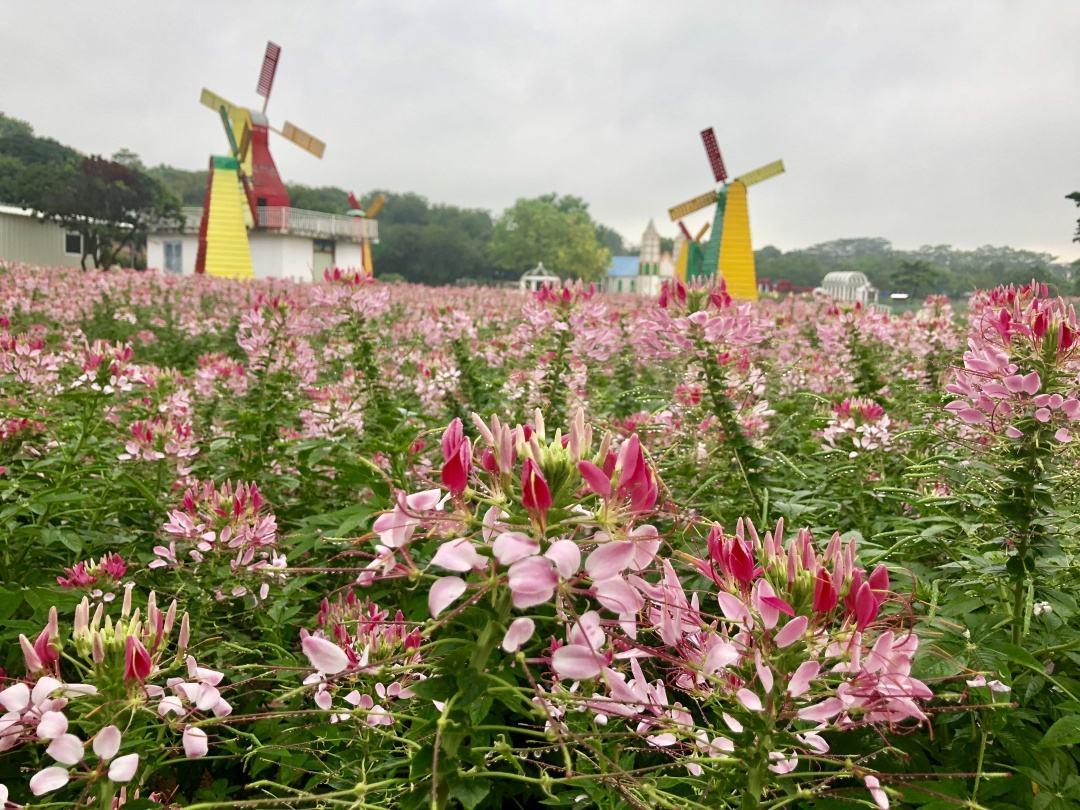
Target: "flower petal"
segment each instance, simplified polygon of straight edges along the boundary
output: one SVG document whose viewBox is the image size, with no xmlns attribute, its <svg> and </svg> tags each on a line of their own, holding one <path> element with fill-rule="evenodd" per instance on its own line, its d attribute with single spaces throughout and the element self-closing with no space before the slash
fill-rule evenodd
<svg viewBox="0 0 1080 810">
<path fill-rule="evenodd" d="M 6 711 L 21 712 L 30 704 L 30 690 L 27 684 L 19 682 L 9 687 L 0 692 L 0 704 Z"/>
<path fill-rule="evenodd" d="M 428 599 L 429 610 L 433 618 L 437 618 L 440 613 L 461 596 L 465 592 L 467 585 L 465 581 L 459 577 L 449 576 L 437 580 L 432 586 L 429 592 Z"/>
<path fill-rule="evenodd" d="M 526 617 L 519 617 L 512 622 L 506 633 L 502 642 L 502 649 L 508 653 L 514 653 L 526 642 L 532 637 L 535 629 L 535 624 L 533 620 Z"/>
<path fill-rule="evenodd" d="M 68 783 L 70 777 L 67 769 L 59 766 L 53 766 L 41 770 L 32 777 L 29 783 L 30 791 L 36 796 L 59 789 Z"/>
<path fill-rule="evenodd" d="M 604 662 L 603 657 L 584 645 L 570 644 L 557 648 L 552 655 L 552 669 L 562 678 L 570 680 L 583 680 L 595 677 L 600 673 Z"/>
<path fill-rule="evenodd" d="M 774 641 L 778 648 L 784 649 L 799 640 L 805 634 L 808 624 L 808 617 L 800 615 L 788 622 L 774 637 Z"/>
<path fill-rule="evenodd" d="M 74 765 L 82 760 L 84 752 L 82 741 L 74 735 L 65 733 L 58 736 L 52 741 L 45 752 L 58 762 L 64 765 Z"/>
<path fill-rule="evenodd" d="M 747 688 L 741 688 L 736 692 L 736 696 L 739 701 L 747 710 L 755 712 L 760 712 L 764 709 L 759 696 Z"/>
<path fill-rule="evenodd" d="M 321 672 L 331 675 L 341 672 L 347 668 L 349 660 L 344 651 L 336 644 L 322 637 L 308 635 L 302 641 L 302 649 L 313 667 Z"/>
<path fill-rule="evenodd" d="M 188 726 L 184 731 L 182 737 L 182 742 L 186 757 L 190 759 L 195 759 L 200 758 L 208 752 L 207 734 L 200 728 L 192 726 Z"/>
<path fill-rule="evenodd" d="M 581 553 L 578 544 L 571 540 L 561 539 L 551 544 L 544 555 L 554 563 L 560 577 L 565 580 L 570 578 L 579 570 L 581 563 Z"/>
<path fill-rule="evenodd" d="M 68 728 L 68 720 L 62 712 L 56 711 L 47 711 L 42 714 L 38 724 L 36 732 L 39 739 L 44 740 L 49 740 L 59 737 L 67 732 Z"/>
<path fill-rule="evenodd" d="M 460 538 L 442 543 L 431 560 L 431 564 L 450 571 L 465 572 L 475 569 L 483 568 L 485 564 L 485 559 L 477 553 L 470 539 L 466 538 Z"/>
<path fill-rule="evenodd" d="M 115 725 L 109 725 L 99 731 L 95 737 L 92 746 L 95 754 L 100 758 L 104 760 L 110 760 L 115 756 L 119 749 L 122 737 L 121 733 Z"/>
<path fill-rule="evenodd" d="M 119 783 L 125 783 L 130 781 L 135 775 L 138 768 L 139 760 L 139 753 L 132 753 L 114 759 L 111 763 L 108 772 L 108 777 L 111 781 Z"/>
<path fill-rule="evenodd" d="M 508 566 L 523 558 L 539 554 L 540 544 L 538 540 L 521 532 L 503 532 L 497 536 L 492 546 L 492 552 L 501 565 Z"/>
<path fill-rule="evenodd" d="M 634 555 L 634 543 L 630 541 L 613 541 L 601 545 L 588 555 L 585 565 L 585 570 L 593 580 L 605 580 L 622 573 L 630 564 Z"/>
</svg>

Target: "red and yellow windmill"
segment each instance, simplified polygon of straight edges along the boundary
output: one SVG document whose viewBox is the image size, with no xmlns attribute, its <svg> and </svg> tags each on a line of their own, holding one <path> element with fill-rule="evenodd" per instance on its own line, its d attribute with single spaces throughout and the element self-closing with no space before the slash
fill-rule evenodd
<svg viewBox="0 0 1080 810">
<path fill-rule="evenodd" d="M 385 194 L 379 193 L 365 210 L 356 196 L 351 191 L 348 195 L 349 210 L 348 215 L 362 219 L 374 220 L 386 201 Z M 374 273 L 372 251 L 372 239 L 364 235 L 361 240 L 363 271 L 366 276 L 373 277 Z"/>
<path fill-rule="evenodd" d="M 680 228 L 686 236 L 676 262 L 676 274 L 684 279 L 723 277 L 729 293 L 735 299 L 757 300 L 757 288 L 748 212 L 747 187 L 763 181 L 784 172 L 783 161 L 777 160 L 728 181 L 728 176 L 712 127 L 702 131 L 701 135 L 715 180 L 720 184 L 718 188 L 669 209 L 672 221 L 679 222 L 682 217 L 711 205 L 716 205 L 709 241 L 702 252 L 696 239 L 691 239 L 685 226 L 680 221 Z"/>
<path fill-rule="evenodd" d="M 326 144 L 287 120 L 280 130 L 269 125 L 266 111 L 281 51 L 278 45 L 268 41 L 255 92 L 264 98 L 261 111 L 238 106 L 206 88 L 202 90 L 200 102 L 220 115 L 232 155 L 211 157 L 199 237 L 196 272 L 235 278 L 250 278 L 254 275 L 246 229 L 253 227 L 286 228 L 291 199 L 278 173 L 269 148 L 269 132 L 273 131 L 321 160 Z"/>
</svg>

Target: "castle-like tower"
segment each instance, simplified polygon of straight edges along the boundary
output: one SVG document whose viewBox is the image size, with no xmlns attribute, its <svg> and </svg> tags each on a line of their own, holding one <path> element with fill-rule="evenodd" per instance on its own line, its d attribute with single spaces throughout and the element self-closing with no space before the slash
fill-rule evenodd
<svg viewBox="0 0 1080 810">
<path fill-rule="evenodd" d="M 651 218 L 642 236 L 639 263 L 639 276 L 654 276 L 659 274 L 661 251 L 660 237 Z"/>
</svg>

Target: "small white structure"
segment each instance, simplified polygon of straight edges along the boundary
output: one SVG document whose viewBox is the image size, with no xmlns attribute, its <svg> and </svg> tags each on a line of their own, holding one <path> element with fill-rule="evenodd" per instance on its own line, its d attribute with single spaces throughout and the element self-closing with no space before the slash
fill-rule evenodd
<svg viewBox="0 0 1080 810">
<path fill-rule="evenodd" d="M 520 277 L 518 286 L 520 291 L 525 292 L 535 292 L 545 285 L 549 285 L 555 287 L 559 287 L 562 282 L 560 278 L 545 268 L 541 261 L 535 268 L 527 271 Z"/>
<path fill-rule="evenodd" d="M 869 279 L 860 271 L 837 271 L 828 273 L 824 276 L 821 286 L 815 289 L 814 293 L 822 293 L 836 300 L 856 302 L 866 305 L 878 302 L 878 290 L 870 284 Z"/>
<path fill-rule="evenodd" d="M 45 266 L 79 266 L 82 254 L 82 238 L 79 233 L 68 231 L 56 223 L 40 219 L 33 210 L 7 205 L 0 205 L 0 260 Z"/>
<path fill-rule="evenodd" d="M 293 209 L 259 207 L 258 212 L 258 227 L 248 229 L 248 238 L 255 277 L 287 279 L 298 281 L 322 281 L 324 269 L 334 267 L 359 270 L 363 268 L 362 240 L 378 243 L 377 221 L 370 219 Z M 202 209 L 198 207 L 184 207 L 181 227 L 149 233 L 147 240 L 147 267 L 174 274 L 193 274 L 195 269 Z"/>
</svg>

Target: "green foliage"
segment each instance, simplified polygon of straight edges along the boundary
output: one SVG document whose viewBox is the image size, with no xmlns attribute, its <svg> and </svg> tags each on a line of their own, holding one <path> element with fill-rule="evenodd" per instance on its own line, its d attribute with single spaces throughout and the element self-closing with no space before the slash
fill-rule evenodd
<svg viewBox="0 0 1080 810">
<path fill-rule="evenodd" d="M 1080 207 L 1080 192 L 1073 192 L 1065 197 L 1075 202 L 1078 207 Z M 1080 219 L 1077 220 L 1077 228 L 1072 241 L 1080 242 Z"/>
<path fill-rule="evenodd" d="M 519 274 L 541 262 L 552 271 L 565 276 L 591 280 L 602 278 L 610 261 L 610 251 L 599 242 L 595 224 L 588 213 L 587 206 L 580 198 L 569 196 L 560 197 L 551 194 L 533 199 L 520 199 L 504 213 L 495 225 L 491 243 L 491 257 L 501 267 Z"/>
<path fill-rule="evenodd" d="M 83 251 L 81 263 L 84 270 L 89 258 L 97 268 L 110 268 L 125 249 L 132 252 L 143 243 L 149 230 L 158 225 L 176 222 L 180 215 L 178 201 L 158 182 L 137 168 L 94 156 L 83 159 L 79 164 L 47 163 L 29 165 L 19 179 L 19 201 L 48 219 L 82 235 Z"/>
<path fill-rule="evenodd" d="M 1023 284 L 1033 279 L 1051 282 L 1067 293 L 1073 288 L 1065 268 L 1050 254 L 1004 247 L 985 246 L 972 250 L 959 250 L 947 245 L 927 245 L 914 250 L 898 250 L 882 237 L 834 240 L 802 249 L 783 252 L 770 245 L 755 252 L 758 276 L 776 281 L 786 280 L 797 286 L 817 287 L 826 273 L 837 271 L 862 271 L 872 284 L 884 293 L 906 292 L 916 299 L 932 294 L 963 296 L 976 289 L 987 288 L 1004 283 Z"/>
</svg>

